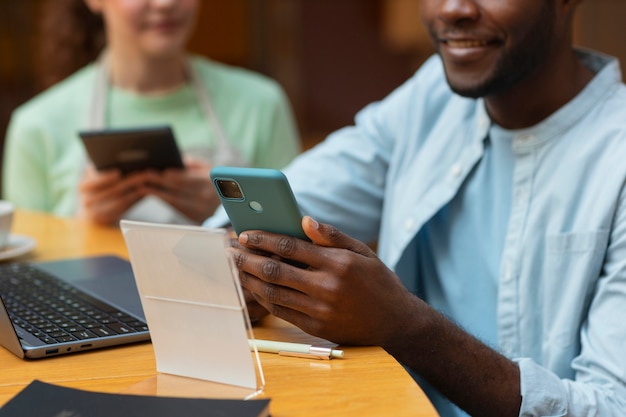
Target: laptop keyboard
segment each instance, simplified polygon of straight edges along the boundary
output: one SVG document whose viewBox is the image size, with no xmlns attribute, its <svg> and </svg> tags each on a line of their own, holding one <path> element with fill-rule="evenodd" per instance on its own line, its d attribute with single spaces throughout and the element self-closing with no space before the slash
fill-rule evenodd
<svg viewBox="0 0 626 417">
<path fill-rule="evenodd" d="M 118 309 L 100 301 L 81 291 L 28 264 L 14 263 L 0 266 L 0 294 L 13 323 L 48 344 L 94 339 L 103 337 L 148 330 L 146 323 L 128 315 Z"/>
</svg>

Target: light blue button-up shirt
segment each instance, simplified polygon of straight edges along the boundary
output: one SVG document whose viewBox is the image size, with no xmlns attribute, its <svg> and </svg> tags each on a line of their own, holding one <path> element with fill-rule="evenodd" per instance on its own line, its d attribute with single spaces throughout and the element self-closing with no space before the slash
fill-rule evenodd
<svg viewBox="0 0 626 417">
<path fill-rule="evenodd" d="M 508 180 L 488 198 L 503 198 L 491 206 L 480 203 L 493 211 L 472 217 L 476 223 L 468 230 L 486 231 L 465 239 L 492 239 L 483 268 L 460 278 L 454 269 L 441 267 L 449 258 L 463 266 L 463 257 L 476 254 L 476 248 L 465 250 L 455 241 L 452 256 L 437 246 L 430 247 L 432 266 L 420 264 L 426 230 L 452 230 L 459 225 L 457 211 L 447 216 L 448 222 L 433 229 L 433 222 L 446 210 L 469 196 L 480 199 L 480 193 L 468 194 L 468 186 L 484 191 L 486 175 L 475 175 L 485 157 L 492 126 L 482 101 L 455 96 L 446 83 L 440 58 L 434 56 L 407 82 L 382 101 L 369 105 L 356 116 L 356 125 L 337 131 L 321 144 L 298 158 L 285 171 L 303 211 L 364 241 L 378 240 L 379 256 L 411 290 L 444 311 L 453 313 L 452 320 L 463 321 L 464 310 L 472 320 L 467 327 L 480 329 L 478 336 L 520 365 L 522 403 L 520 416 L 626 416 L 626 205 L 624 189 L 626 178 L 626 94 L 617 60 L 581 50 L 580 57 L 597 75 L 577 97 L 546 120 L 529 129 L 508 131 L 513 161 Z M 494 291 L 473 291 L 474 303 L 463 303 L 463 288 L 469 281 Z M 432 397 L 442 416 L 460 415 L 459 410 Z M 474 305 L 487 305 L 482 313 L 473 311 Z M 437 280 L 442 284 L 441 292 L 432 292 Z M 219 216 L 206 222 L 208 226 L 220 223 Z"/>
</svg>

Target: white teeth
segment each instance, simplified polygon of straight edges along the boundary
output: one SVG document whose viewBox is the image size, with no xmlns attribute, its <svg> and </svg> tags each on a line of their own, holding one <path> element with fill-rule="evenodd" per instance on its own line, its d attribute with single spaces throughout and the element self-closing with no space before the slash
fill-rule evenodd
<svg viewBox="0 0 626 417">
<path fill-rule="evenodd" d="M 468 48 L 485 46 L 489 43 L 487 41 L 475 40 L 447 40 L 447 44 L 451 47 L 456 48 Z"/>
</svg>

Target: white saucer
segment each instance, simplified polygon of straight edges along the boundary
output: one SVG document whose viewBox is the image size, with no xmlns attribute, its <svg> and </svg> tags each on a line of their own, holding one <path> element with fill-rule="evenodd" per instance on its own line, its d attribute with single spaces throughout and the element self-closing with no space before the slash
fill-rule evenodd
<svg viewBox="0 0 626 417">
<path fill-rule="evenodd" d="M 9 240 L 7 246 L 0 250 L 0 261 L 11 259 L 25 254 L 29 252 L 34 249 L 36 245 L 36 241 L 32 238 L 27 236 L 21 235 L 17 235 L 13 234 L 9 236 Z"/>
</svg>

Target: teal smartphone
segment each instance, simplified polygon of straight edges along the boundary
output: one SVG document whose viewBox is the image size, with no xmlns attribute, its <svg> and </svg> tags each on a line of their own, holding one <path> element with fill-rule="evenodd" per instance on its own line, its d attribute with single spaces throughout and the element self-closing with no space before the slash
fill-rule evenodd
<svg viewBox="0 0 626 417">
<path fill-rule="evenodd" d="M 301 227 L 302 216 L 293 193 L 286 177 L 280 170 L 272 169 L 217 166 L 211 170 L 211 178 L 221 202 L 237 235 L 246 230 L 260 230 L 293 236 L 301 239 L 308 240 Z"/>
</svg>

